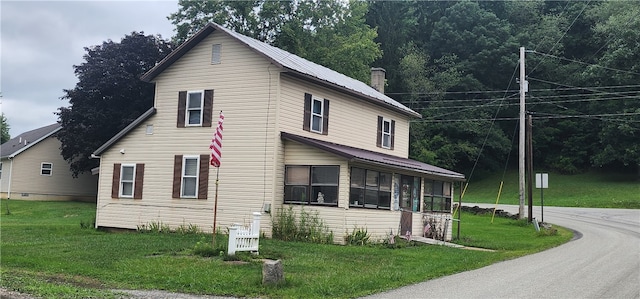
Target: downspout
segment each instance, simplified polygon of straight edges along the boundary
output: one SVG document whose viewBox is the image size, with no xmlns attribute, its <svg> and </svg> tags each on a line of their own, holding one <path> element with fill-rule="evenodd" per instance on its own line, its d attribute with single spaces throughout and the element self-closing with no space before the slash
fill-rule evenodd
<svg viewBox="0 0 640 299">
<path fill-rule="evenodd" d="M 99 205 L 100 185 L 100 174 L 98 171 L 98 182 L 96 200 L 96 211 L 94 228 L 96 229 L 98 228 L 99 218 L 99 212 L 98 214 L 99 209 Z M 92 159 L 100 159 L 99 168 L 101 165 L 101 156 L 98 156 L 93 153 L 92 153 L 90 157 Z"/>
<path fill-rule="evenodd" d="M 14 158 L 10 156 L 9 158 L 8 156 L 8 160 L 11 161 L 10 165 L 9 174 L 9 178 L 7 194 L 8 200 L 12 199 L 11 198 L 11 186 L 13 171 L 12 172 L 14 162 L 15 161 L 11 159 Z"/>
</svg>

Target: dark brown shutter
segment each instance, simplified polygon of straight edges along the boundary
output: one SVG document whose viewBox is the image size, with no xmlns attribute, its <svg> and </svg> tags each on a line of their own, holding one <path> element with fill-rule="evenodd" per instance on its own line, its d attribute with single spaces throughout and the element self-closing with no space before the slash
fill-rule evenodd
<svg viewBox="0 0 640 299">
<path fill-rule="evenodd" d="M 173 179 L 172 198 L 180 198 L 181 183 L 182 173 L 182 164 L 183 156 L 181 155 L 175 155 L 174 158 L 174 166 Z"/>
<path fill-rule="evenodd" d="M 119 198 L 120 175 L 121 169 L 121 164 L 119 163 L 115 163 L 113 168 L 112 187 L 111 197 L 114 198 Z"/>
<path fill-rule="evenodd" d="M 310 131 L 311 110 L 312 96 L 311 94 L 305 93 L 304 100 L 304 112 L 303 129 L 306 131 Z"/>
<path fill-rule="evenodd" d="M 207 199 L 208 195 L 208 189 L 209 167 L 209 156 L 211 156 L 207 154 L 205 155 L 200 155 L 199 175 L 198 190 L 198 199 Z"/>
<path fill-rule="evenodd" d="M 395 125 L 395 121 L 393 120 L 391 120 L 390 137 L 390 149 L 394 150 L 394 141 Z"/>
<path fill-rule="evenodd" d="M 187 98 L 187 91 L 180 91 L 179 94 L 178 102 L 177 117 L 177 127 L 181 128 L 185 127 L 186 102 Z"/>
<path fill-rule="evenodd" d="M 376 147 L 382 147 L 382 132 L 383 118 L 382 116 L 378 116 L 377 127 Z"/>
<path fill-rule="evenodd" d="M 142 199 L 142 195 L 144 176 L 144 168 L 145 164 L 136 164 L 135 183 L 134 182 L 135 186 L 133 197 L 135 199 Z"/>
<path fill-rule="evenodd" d="M 213 101 L 213 97 L 214 93 L 213 90 L 205 90 L 204 93 L 204 97 L 203 118 L 203 127 L 211 127 L 212 125 L 212 121 Z"/>
<path fill-rule="evenodd" d="M 328 131 L 329 111 L 329 100 L 325 99 L 324 98 L 323 108 L 324 106 L 323 115 L 323 120 L 322 135 L 328 135 Z"/>
</svg>

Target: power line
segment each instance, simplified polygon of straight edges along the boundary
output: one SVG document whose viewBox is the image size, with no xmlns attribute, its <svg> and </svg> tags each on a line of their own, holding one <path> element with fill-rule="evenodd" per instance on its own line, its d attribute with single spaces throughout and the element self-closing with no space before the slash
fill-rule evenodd
<svg viewBox="0 0 640 299">
<path fill-rule="evenodd" d="M 589 66 L 597 67 L 618 72 L 628 73 L 629 74 L 640 75 L 640 73 L 629 71 L 612 68 L 599 65 L 595 64 L 592 64 L 572 59 L 562 57 L 550 54 L 540 52 L 533 50 L 535 51 L 530 51 L 528 52 L 533 53 L 548 57 L 550 57 L 558 59 L 575 63 L 577 63 Z"/>
<path fill-rule="evenodd" d="M 601 120 L 631 122 L 636 123 L 640 123 L 640 120 L 616 119 L 599 119 L 600 117 L 623 116 L 631 116 L 640 115 L 640 112 L 634 112 L 630 113 L 616 113 L 600 114 L 578 115 L 567 115 L 553 114 L 542 116 L 534 116 L 533 119 L 554 119 L 577 118 L 592 118 Z M 413 120 L 409 122 L 416 123 L 428 123 L 451 122 L 459 122 L 482 121 L 508 121 L 519 120 L 519 117 L 507 117 L 503 118 L 482 118 L 450 119 L 429 119 Z M 530 112 L 528 113 L 535 114 L 541 114 L 543 113 Z"/>
<path fill-rule="evenodd" d="M 614 95 L 617 93 L 613 92 L 610 92 L 600 91 L 596 89 L 589 87 L 579 87 L 566 84 L 558 83 L 541 79 L 533 78 L 534 77 L 529 77 L 528 79 L 544 83 L 555 85 L 580 89 L 586 90 L 594 92 L 599 92 L 601 93 Z M 629 96 L 623 96 L 626 98 Z"/>
<path fill-rule="evenodd" d="M 387 95 L 416 95 L 420 96 L 427 95 L 439 95 L 468 94 L 491 93 L 518 93 L 520 90 L 511 90 L 496 90 L 474 91 L 468 91 L 450 92 L 446 91 L 424 92 L 402 92 L 384 93 Z M 566 91 L 575 90 L 594 89 L 617 88 L 640 88 L 640 85 L 611 85 L 609 86 L 597 86 L 577 87 L 555 88 L 529 89 L 529 92 L 558 91 Z"/>
</svg>

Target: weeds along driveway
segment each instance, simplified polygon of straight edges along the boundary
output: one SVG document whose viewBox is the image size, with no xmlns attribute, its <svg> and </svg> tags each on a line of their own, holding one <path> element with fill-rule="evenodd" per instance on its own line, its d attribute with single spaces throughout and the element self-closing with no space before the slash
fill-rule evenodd
<svg viewBox="0 0 640 299">
<path fill-rule="evenodd" d="M 495 264 L 479 269 L 444 277 L 370 296 L 364 298 L 550 298 L 640 298 L 640 285 L 638 281 L 640 274 L 640 209 L 605 209 L 583 208 L 545 207 L 542 212 L 539 207 L 534 207 L 534 216 L 539 219 L 544 211 L 544 221 L 575 230 L 577 238 L 568 243 L 546 251 Z M 500 205 L 498 208 L 514 213 L 518 210 L 517 206 Z M 494 206 L 477 204 L 485 208 Z"/>
</svg>

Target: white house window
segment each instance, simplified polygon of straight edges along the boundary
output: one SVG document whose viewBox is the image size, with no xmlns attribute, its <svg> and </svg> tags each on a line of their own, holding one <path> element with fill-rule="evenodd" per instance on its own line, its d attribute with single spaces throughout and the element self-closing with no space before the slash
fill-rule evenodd
<svg viewBox="0 0 640 299">
<path fill-rule="evenodd" d="M 122 197 L 131 198 L 134 196 L 135 172 L 136 174 L 135 165 L 123 165 L 121 166 L 120 187 L 120 192 L 119 196 Z"/>
<path fill-rule="evenodd" d="M 52 175 L 52 163 L 47 162 L 43 162 L 42 164 L 41 162 L 41 175 L 50 176 Z"/>
<path fill-rule="evenodd" d="M 199 160 L 199 156 L 185 156 L 183 158 L 181 186 L 181 197 L 188 198 L 196 198 L 198 194 L 198 184 L 199 166 L 200 162 Z"/>
<path fill-rule="evenodd" d="M 394 150 L 395 121 L 385 118 L 381 116 L 378 116 L 377 125 L 377 135 L 376 146 L 381 148 Z"/>
<path fill-rule="evenodd" d="M 221 62 L 221 44 L 213 44 L 212 47 L 212 53 L 211 64 L 220 64 Z"/>
<path fill-rule="evenodd" d="M 187 104 L 186 115 L 187 125 L 192 126 L 198 126 L 202 125 L 203 109 L 204 96 L 204 92 L 200 91 L 195 92 L 189 92 L 187 98 Z"/>
<path fill-rule="evenodd" d="M 391 121 L 387 119 L 383 119 L 382 130 L 381 132 L 382 136 L 382 147 L 385 148 L 391 148 Z"/>
<path fill-rule="evenodd" d="M 323 133 L 323 108 L 324 110 L 323 100 L 315 98 L 313 98 L 312 103 L 311 117 L 311 121 L 310 128 L 311 126 L 311 131 L 319 133 Z"/>
<path fill-rule="evenodd" d="M 338 198 L 339 166 L 319 166 L 287 165 L 285 171 L 285 203 L 311 204 L 322 205 L 328 205 L 337 206 Z"/>
</svg>

